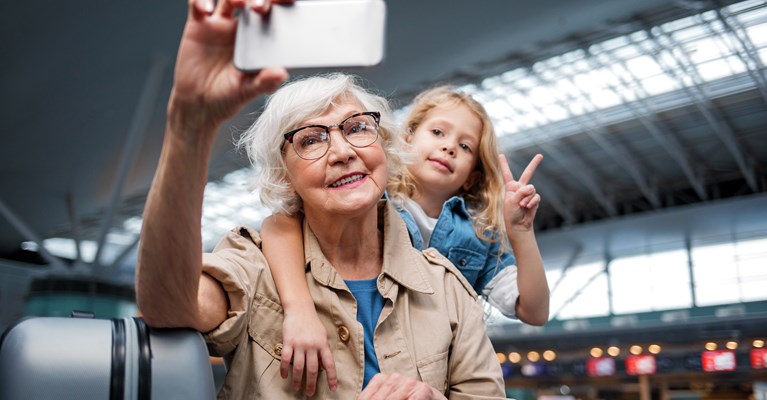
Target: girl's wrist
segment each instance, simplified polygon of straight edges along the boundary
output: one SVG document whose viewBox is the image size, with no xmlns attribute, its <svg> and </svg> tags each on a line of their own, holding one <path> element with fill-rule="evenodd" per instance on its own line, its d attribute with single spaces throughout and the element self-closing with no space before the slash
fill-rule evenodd
<svg viewBox="0 0 767 400">
<path fill-rule="evenodd" d="M 281 303 L 285 313 L 299 313 L 310 312 L 315 313 L 316 311 L 313 301 L 285 301 Z"/>
<path fill-rule="evenodd" d="M 531 228 L 527 230 L 511 230 L 507 229 L 507 234 L 509 241 L 512 246 L 516 243 L 522 242 L 535 239 L 534 230 Z"/>
</svg>

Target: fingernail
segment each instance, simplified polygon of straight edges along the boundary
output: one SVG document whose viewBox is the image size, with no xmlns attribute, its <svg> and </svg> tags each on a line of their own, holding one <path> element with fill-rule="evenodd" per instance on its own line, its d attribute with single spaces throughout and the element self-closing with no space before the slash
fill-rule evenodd
<svg viewBox="0 0 767 400">
<path fill-rule="evenodd" d="M 208 13 L 212 13 L 214 10 L 215 6 L 213 0 L 206 0 L 204 4 L 204 10 Z"/>
<path fill-rule="evenodd" d="M 265 0 L 253 0 L 252 3 L 253 6 L 255 7 L 259 7 L 259 8 L 264 6 Z"/>
</svg>

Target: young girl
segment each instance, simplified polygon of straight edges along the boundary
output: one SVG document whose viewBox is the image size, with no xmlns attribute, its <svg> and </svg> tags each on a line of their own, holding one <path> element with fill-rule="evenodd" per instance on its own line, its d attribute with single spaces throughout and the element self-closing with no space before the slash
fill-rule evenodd
<svg viewBox="0 0 767 400">
<path fill-rule="evenodd" d="M 499 154 L 491 120 L 482 106 L 470 96 L 448 87 L 440 87 L 424 92 L 415 98 L 411 111 L 405 122 L 405 140 L 411 144 L 415 159 L 404 175 L 390 178 L 388 193 L 407 225 L 413 245 L 422 250 L 431 246 L 447 257 L 462 273 L 478 293 L 485 295 L 488 302 L 505 315 L 533 325 L 545 325 L 549 311 L 549 290 L 533 229 L 533 221 L 541 198 L 529 182 L 543 156 L 536 155 L 518 180 L 514 179 L 504 156 Z M 332 388 L 335 371 L 325 332 L 316 314 L 304 277 L 300 219 L 293 217 L 275 215 L 266 219 L 262 225 L 263 251 L 272 266 L 278 259 L 285 267 L 272 270 L 285 312 L 281 370 L 285 378 L 293 361 L 294 389 L 299 390 L 304 366 L 310 376 L 315 376 L 319 363 L 324 367 Z M 313 393 L 314 383 L 307 379 L 306 394 Z"/>
</svg>

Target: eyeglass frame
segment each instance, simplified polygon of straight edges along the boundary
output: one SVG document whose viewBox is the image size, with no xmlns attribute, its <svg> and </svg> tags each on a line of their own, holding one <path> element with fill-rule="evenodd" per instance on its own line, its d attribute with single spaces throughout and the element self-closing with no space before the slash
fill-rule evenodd
<svg viewBox="0 0 767 400">
<path fill-rule="evenodd" d="M 284 140 L 291 144 L 291 146 L 296 154 L 301 158 L 307 160 L 315 160 L 323 157 L 329 151 L 331 142 L 331 129 L 336 127 L 340 129 L 342 133 L 342 136 L 347 143 L 353 147 L 358 148 L 364 148 L 369 146 L 376 142 L 380 136 L 380 112 L 376 111 L 366 111 L 353 114 L 347 117 L 338 124 L 326 125 L 315 124 L 302 126 L 283 134 Z M 300 155 L 293 144 L 294 135 L 298 132 L 307 128 L 323 128 L 328 136 L 326 149 L 322 154 L 315 158 L 306 158 Z M 352 118 L 362 116 L 364 115 L 371 116 L 374 120 L 375 123 L 376 137 L 371 143 L 363 146 L 358 146 L 350 142 L 343 133 L 343 125 Z"/>
</svg>

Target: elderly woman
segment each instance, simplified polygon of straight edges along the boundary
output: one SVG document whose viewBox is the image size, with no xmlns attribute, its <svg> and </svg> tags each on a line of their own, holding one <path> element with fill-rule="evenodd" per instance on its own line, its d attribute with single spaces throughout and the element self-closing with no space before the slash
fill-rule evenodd
<svg viewBox="0 0 767 400">
<path fill-rule="evenodd" d="M 321 398 L 503 398 L 501 371 L 486 333 L 476 295 L 454 267 L 436 252 L 414 250 L 403 221 L 382 198 L 391 168 L 400 167 L 391 115 L 385 100 L 362 89 L 350 76 L 338 75 L 311 78 L 288 84 L 270 97 L 261 116 L 244 138 L 254 164 L 260 169 L 261 199 L 272 208 L 304 212 L 304 243 L 307 283 L 326 331 L 338 373 L 319 380 L 318 387 L 297 394 L 289 381 L 279 378 L 283 312 L 271 272 L 261 252 L 259 234 L 243 226 L 235 229 L 209 254 L 202 255 L 200 225 L 202 198 L 212 144 L 221 124 L 257 95 L 270 91 L 285 79 L 287 73 L 281 68 L 266 69 L 255 75 L 242 74 L 230 65 L 235 22 L 232 11 L 240 3 L 221 0 L 214 9 L 193 1 L 179 51 L 162 155 L 146 206 L 137 274 L 138 303 L 149 325 L 160 327 L 190 327 L 204 332 L 211 348 L 226 358 L 229 370 L 218 397 L 275 399 L 317 394 Z M 314 381 L 313 368 L 307 365 L 306 381 Z"/>
</svg>

